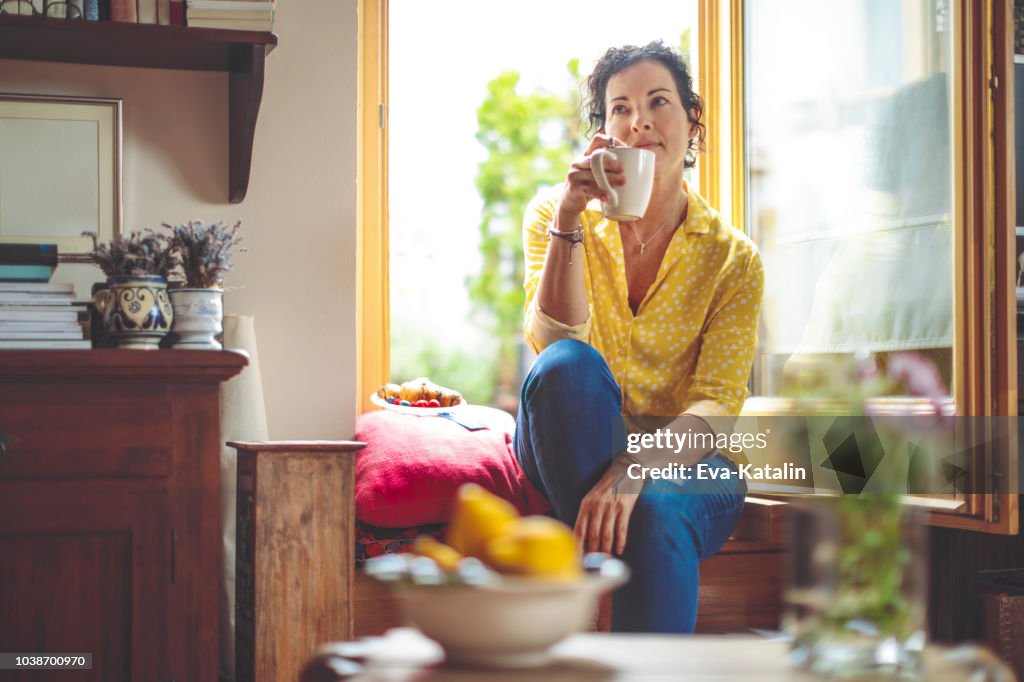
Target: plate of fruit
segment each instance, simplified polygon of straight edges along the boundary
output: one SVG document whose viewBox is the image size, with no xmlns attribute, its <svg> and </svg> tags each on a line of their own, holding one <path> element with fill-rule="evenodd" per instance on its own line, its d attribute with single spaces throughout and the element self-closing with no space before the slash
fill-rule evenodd
<svg viewBox="0 0 1024 682">
<path fill-rule="evenodd" d="M 420 415 L 438 414 L 450 411 L 453 407 L 460 407 L 467 404 L 458 391 L 436 384 L 424 376 L 399 384 L 389 383 L 381 387 L 370 398 L 373 404 L 395 411 Z"/>
<path fill-rule="evenodd" d="M 594 552 L 583 557 L 570 527 L 548 516 L 521 517 L 513 505 L 471 482 L 458 488 L 444 542 L 425 536 L 418 537 L 407 553 L 379 555 L 366 561 L 365 570 L 368 576 L 389 585 L 408 622 L 442 646 L 449 662 L 462 667 L 515 668 L 543 665 L 549 661 L 549 648 L 573 633 L 587 629 L 602 594 L 628 581 L 629 570 L 620 559 Z"/>
</svg>

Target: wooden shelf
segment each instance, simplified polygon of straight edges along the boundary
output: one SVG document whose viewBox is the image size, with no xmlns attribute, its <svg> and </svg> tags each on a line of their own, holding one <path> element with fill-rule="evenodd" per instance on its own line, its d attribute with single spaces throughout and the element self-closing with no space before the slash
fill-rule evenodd
<svg viewBox="0 0 1024 682">
<path fill-rule="evenodd" d="M 265 58 L 278 42 L 274 33 L 113 22 L 71 21 L 2 14 L 0 18 L 0 58 L 103 65 L 229 72 L 229 201 L 237 204 L 244 199 L 248 187 L 253 140 L 263 87 Z"/>
</svg>

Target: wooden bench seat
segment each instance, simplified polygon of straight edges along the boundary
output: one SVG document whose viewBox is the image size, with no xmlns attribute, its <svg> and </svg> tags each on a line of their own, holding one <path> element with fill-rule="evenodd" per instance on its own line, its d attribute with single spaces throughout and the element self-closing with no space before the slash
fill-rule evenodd
<svg viewBox="0 0 1024 682">
<path fill-rule="evenodd" d="M 322 643 L 380 634 L 403 623 L 395 601 L 385 587 L 368 578 L 354 563 L 355 534 L 354 453 L 363 444 L 344 441 L 231 442 L 239 451 L 238 538 L 236 666 L 239 682 L 296 679 L 302 662 Z M 777 629 L 781 610 L 785 503 L 748 497 L 732 539 L 701 566 L 698 632 L 734 632 L 754 628 Z M 595 618 L 594 629 L 607 630 L 610 618 L 610 599 L 605 599 Z"/>
<path fill-rule="evenodd" d="M 781 612 L 785 503 L 762 498 L 748 497 L 739 523 L 732 537 L 717 554 L 701 564 L 697 632 L 737 632 L 752 628 L 778 629 Z M 352 602 L 355 637 L 378 635 L 389 629 L 403 624 L 397 604 L 386 587 L 357 570 L 353 577 Z M 608 630 L 610 615 L 610 599 L 605 599 L 596 617 L 595 630 Z"/>
</svg>

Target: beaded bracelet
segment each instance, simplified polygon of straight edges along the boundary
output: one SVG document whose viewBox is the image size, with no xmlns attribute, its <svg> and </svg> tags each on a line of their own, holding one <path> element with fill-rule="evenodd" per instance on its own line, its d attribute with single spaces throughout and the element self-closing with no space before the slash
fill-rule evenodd
<svg viewBox="0 0 1024 682">
<path fill-rule="evenodd" d="M 570 243 L 570 249 L 569 266 L 573 263 L 572 258 L 573 252 L 576 246 L 583 243 L 585 251 L 584 234 L 582 224 L 572 231 L 565 232 L 554 229 L 554 227 L 549 227 L 547 231 L 549 238 L 553 236 Z"/>
</svg>

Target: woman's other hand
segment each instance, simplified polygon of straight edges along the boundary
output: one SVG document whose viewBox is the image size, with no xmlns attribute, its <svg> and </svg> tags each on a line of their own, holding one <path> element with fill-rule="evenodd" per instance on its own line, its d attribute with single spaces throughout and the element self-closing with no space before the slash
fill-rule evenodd
<svg viewBox="0 0 1024 682">
<path fill-rule="evenodd" d="M 559 213 L 568 216 L 577 216 L 584 210 L 588 202 L 593 198 L 606 199 L 605 194 L 598 184 L 591 168 L 591 157 L 596 150 L 610 147 L 611 137 L 602 133 L 595 136 L 584 154 L 573 161 L 567 174 L 565 188 L 559 204 Z M 605 171 L 610 183 L 614 186 L 625 185 L 624 168 L 620 162 L 608 158 L 605 162 Z"/>
<path fill-rule="evenodd" d="M 630 461 L 621 459 L 614 461 L 602 477 L 582 500 L 575 524 L 574 535 L 585 552 L 602 552 L 622 555 L 626 546 L 629 521 L 644 481 L 629 479 L 625 473 Z"/>
</svg>

